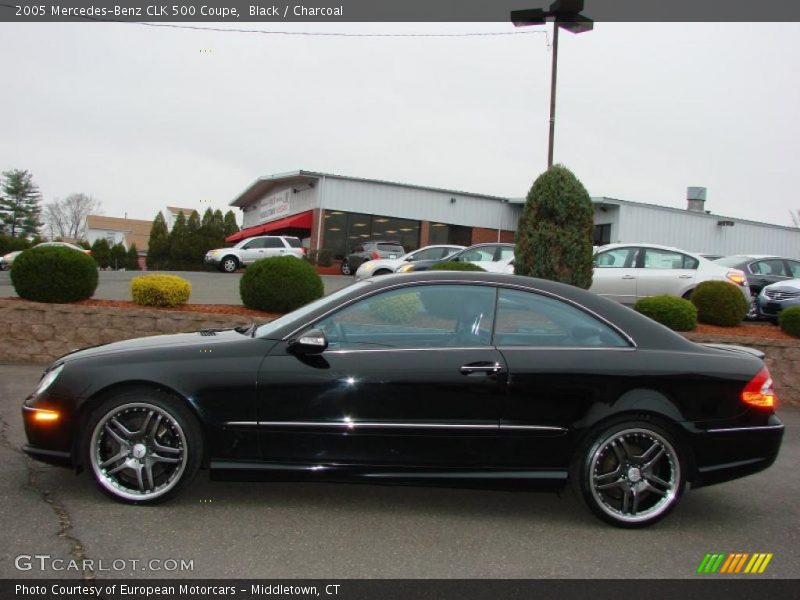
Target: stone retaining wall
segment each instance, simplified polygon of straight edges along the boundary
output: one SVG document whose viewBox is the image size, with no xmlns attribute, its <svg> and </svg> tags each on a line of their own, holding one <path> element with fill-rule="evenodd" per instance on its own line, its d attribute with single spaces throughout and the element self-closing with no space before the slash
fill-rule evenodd
<svg viewBox="0 0 800 600">
<path fill-rule="evenodd" d="M 253 321 L 266 322 L 269 318 L 255 318 L 246 316 L 185 312 L 143 308 L 131 309 L 63 304 L 50 304 L 10 300 L 0 300 L 0 329 L 3 333 L 0 339 L 0 361 L 18 361 L 48 363 L 66 353 L 79 348 L 144 336 L 196 331 L 206 328 L 219 328 L 232 327 Z"/>
<path fill-rule="evenodd" d="M 143 308 L 139 309 L 126 309 L 64 304 L 50 304 L 11 300 L 0 300 L 0 329 L 3 333 L 0 343 L 0 361 L 48 363 L 62 355 L 78 348 L 143 336 L 195 331 L 205 328 L 219 328 L 232 327 L 254 320 L 265 323 L 269 318 L 253 318 L 245 316 L 184 312 Z M 766 362 L 775 381 L 776 392 L 780 403 L 800 406 L 800 341 L 762 339 L 752 340 L 728 336 L 715 336 L 689 332 L 684 335 L 689 339 L 699 342 L 739 344 L 756 348 L 766 353 Z"/>
</svg>

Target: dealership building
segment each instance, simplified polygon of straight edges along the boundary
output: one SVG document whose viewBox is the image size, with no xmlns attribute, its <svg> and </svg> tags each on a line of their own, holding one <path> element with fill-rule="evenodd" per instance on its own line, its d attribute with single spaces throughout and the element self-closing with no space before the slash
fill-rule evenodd
<svg viewBox="0 0 800 600">
<path fill-rule="evenodd" d="M 372 239 L 398 241 L 408 250 L 432 244 L 458 244 L 466 246 L 484 242 L 512 242 L 525 199 L 491 196 L 459 191 L 301 170 L 259 178 L 230 203 L 243 211 L 242 230 L 226 239 L 229 243 L 257 235 L 291 235 L 306 239 L 311 249 L 328 248 L 338 257 L 344 256 L 362 241 Z M 705 210 L 705 188 L 688 188 L 685 209 L 607 198 L 592 198 L 594 209 L 594 244 L 600 245 L 612 242 L 643 242 L 669 245 L 695 252 L 724 255 L 748 253 L 800 257 L 800 229 L 720 216 Z"/>
</svg>

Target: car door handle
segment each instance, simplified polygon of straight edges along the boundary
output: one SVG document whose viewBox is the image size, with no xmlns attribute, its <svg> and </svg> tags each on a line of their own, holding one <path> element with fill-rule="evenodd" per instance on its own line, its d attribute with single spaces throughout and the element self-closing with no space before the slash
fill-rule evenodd
<svg viewBox="0 0 800 600">
<path fill-rule="evenodd" d="M 633 275 L 624 275 L 620 278 L 624 280 L 630 280 L 635 279 L 637 278 Z"/>
<path fill-rule="evenodd" d="M 497 374 L 503 370 L 501 365 L 497 362 L 492 363 L 488 362 L 477 362 L 461 366 L 459 371 L 464 375 L 469 375 L 478 373 Z"/>
<path fill-rule="evenodd" d="M 690 275 L 682 274 L 684 275 L 679 275 L 678 278 L 685 279 L 690 279 L 694 276 Z"/>
</svg>

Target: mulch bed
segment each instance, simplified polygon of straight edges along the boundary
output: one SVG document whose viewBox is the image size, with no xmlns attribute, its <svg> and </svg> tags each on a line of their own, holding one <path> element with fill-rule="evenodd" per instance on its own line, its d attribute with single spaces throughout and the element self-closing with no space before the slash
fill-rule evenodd
<svg viewBox="0 0 800 600">
<path fill-rule="evenodd" d="M 697 328 L 690 333 L 696 333 L 712 335 L 720 335 L 747 338 L 754 342 L 760 339 L 769 339 L 793 341 L 800 341 L 800 339 L 791 336 L 784 332 L 777 326 L 770 323 L 748 322 L 744 322 L 736 327 L 722 327 L 698 323 Z"/>
</svg>

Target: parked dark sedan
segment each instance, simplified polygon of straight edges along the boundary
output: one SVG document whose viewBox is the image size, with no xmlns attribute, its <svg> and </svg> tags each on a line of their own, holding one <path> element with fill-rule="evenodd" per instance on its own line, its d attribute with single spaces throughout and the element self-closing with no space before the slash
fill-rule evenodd
<svg viewBox="0 0 800 600">
<path fill-rule="evenodd" d="M 628 308 L 575 287 L 537 279 L 488 273 L 431 272 L 364 280 L 262 326 L 135 339 L 69 353 L 51 365 L 23 406 L 28 454 L 40 460 L 88 470 L 103 491 L 118 500 L 137 503 L 160 502 L 185 487 L 200 467 L 210 468 L 215 477 L 287 476 L 392 483 L 492 484 L 514 487 L 573 485 L 594 514 L 616 526 L 648 526 L 671 512 L 689 482 L 694 487 L 735 479 L 767 468 L 777 458 L 784 427 L 774 412 L 772 381 L 759 352 L 742 347 L 695 344 Z"/>
<path fill-rule="evenodd" d="M 481 267 L 486 271 L 498 273 L 513 272 L 514 244 L 497 242 L 478 244 L 471 246 L 444 258 L 432 260 L 421 260 L 399 267 L 396 272 L 400 273 L 421 272 L 441 263 L 454 262 L 468 262 Z"/>
<path fill-rule="evenodd" d="M 744 271 L 753 297 L 757 297 L 763 288 L 767 285 L 794 278 L 800 278 L 800 261 L 781 257 L 754 255 L 735 255 L 721 258 L 713 261 L 721 265 L 734 268 Z"/>
</svg>

